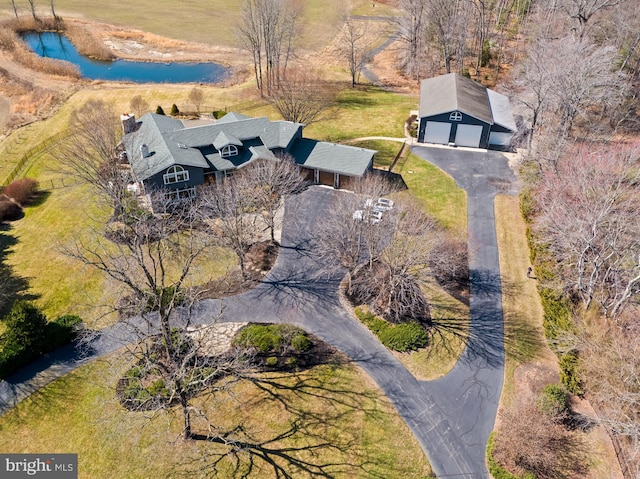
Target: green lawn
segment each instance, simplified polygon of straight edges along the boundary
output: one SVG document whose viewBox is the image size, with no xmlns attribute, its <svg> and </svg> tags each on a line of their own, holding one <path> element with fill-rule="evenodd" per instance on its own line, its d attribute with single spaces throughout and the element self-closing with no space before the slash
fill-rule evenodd
<svg viewBox="0 0 640 479">
<path fill-rule="evenodd" d="M 363 140 L 365 141 L 350 142 L 349 145 L 364 148 L 376 150 L 377 152 L 374 158 L 374 166 L 385 169 L 389 168 L 403 146 L 403 143 L 399 142 L 383 140 Z"/>
<path fill-rule="evenodd" d="M 467 237 L 467 199 L 465 191 L 457 187 L 453 178 L 435 166 L 411 154 L 403 164 L 397 166 L 394 170 L 402 175 L 411 195 L 421 201 L 427 212 L 440 222 L 444 226 L 452 230 L 463 238 Z"/>
<path fill-rule="evenodd" d="M 220 426 L 241 425 L 259 440 L 271 439 L 290 428 L 294 419 L 305 417 L 303 428 L 290 437 L 267 444 L 277 452 L 287 447 L 303 447 L 299 456 L 316 464 L 337 464 L 328 469 L 335 478 L 354 478 L 417 479 L 426 477 L 430 472 L 428 463 L 414 437 L 389 403 L 357 367 L 324 365 L 286 377 L 272 374 L 270 378 L 282 384 L 282 388 L 271 388 L 280 400 L 274 399 L 247 381 L 233 386 L 233 396 L 224 394 L 216 401 L 207 401 L 208 413 L 215 413 Z M 185 477 L 190 468 L 202 466 L 188 463 L 202 444 L 184 444 L 179 438 L 179 421 L 171 421 L 172 413 L 161 413 L 149 421 L 144 415 L 125 411 L 115 400 L 113 372 L 105 361 L 96 361 L 54 382 L 0 418 L 0 450 L 6 453 L 34 453 L 44 451 L 54 453 L 79 453 L 79 477 L 88 479 L 113 478 Z M 274 477 L 273 471 L 259 461 L 250 478 Z M 232 478 L 229 462 L 223 462 L 218 474 L 210 477 Z M 304 449 L 324 441 L 336 447 L 322 447 L 314 452 Z M 310 476 L 298 471 L 292 475 L 302 478 Z M 214 447 L 206 446 L 208 452 L 221 451 Z M 241 454 L 241 462 L 246 465 L 247 455 Z M 273 454 L 275 461 L 283 462 Z"/>
<path fill-rule="evenodd" d="M 418 96 L 393 93 L 371 86 L 358 86 L 354 88 L 346 88 L 341 91 L 337 101 L 336 110 L 329 121 L 314 123 L 305 129 L 305 136 L 330 141 L 338 141 L 361 137 L 376 136 L 382 136 L 400 138 L 404 138 L 404 124 L 409 115 L 410 110 L 415 110 L 418 103 Z"/>
</svg>

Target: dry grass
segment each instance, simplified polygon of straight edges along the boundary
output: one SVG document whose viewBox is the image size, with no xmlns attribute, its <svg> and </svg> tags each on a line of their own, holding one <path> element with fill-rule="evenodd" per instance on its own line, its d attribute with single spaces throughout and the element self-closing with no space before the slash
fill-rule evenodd
<svg viewBox="0 0 640 479">
<path fill-rule="evenodd" d="M 542 323 L 543 312 L 536 286 L 536 280 L 525 277 L 529 265 L 529 251 L 526 239 L 526 227 L 520 213 L 518 197 L 498 196 L 495 200 L 496 229 L 499 249 L 501 276 L 503 291 L 503 310 L 505 325 L 505 343 L 506 361 L 505 384 L 503 394 L 505 399 L 511 398 L 516 386 L 513 382 L 514 371 L 520 365 L 533 362 L 553 371 L 557 371 L 557 358 L 546 344 Z"/>
<path fill-rule="evenodd" d="M 115 55 L 93 31 L 85 25 L 77 23 L 65 23 L 63 30 L 68 39 L 74 44 L 79 53 L 88 57 L 107 61 L 115 59 Z"/>
<path fill-rule="evenodd" d="M 419 380 L 432 380 L 446 375 L 456 364 L 465 347 L 467 338 L 469 321 L 469 306 L 446 292 L 438 285 L 432 284 L 425 291 L 430 303 L 432 318 L 434 323 L 428 347 L 414 352 L 394 354 L 413 375 Z"/>
<path fill-rule="evenodd" d="M 418 479 L 428 476 L 430 469 L 422 451 L 406 425 L 388 402 L 359 369 L 348 366 L 322 365 L 297 374 L 267 376 L 282 384 L 281 388 L 269 388 L 276 396 L 271 396 L 248 382 L 237 383 L 232 389 L 233 395 L 221 395 L 203 405 L 220 426 L 242 425 L 255 439 L 268 440 L 290 428 L 296 419 L 304 418 L 301 429 L 292 436 L 267 444 L 277 452 L 286 447 L 301 447 L 303 451 L 296 455 L 317 464 L 330 463 L 339 465 L 330 468 L 332 478 L 353 478 Z M 201 471 L 206 462 L 191 465 L 189 461 L 205 448 L 209 453 L 224 452 L 223 448 L 195 443 L 186 444 L 179 440 L 180 424 L 172 410 L 149 420 L 141 414 L 129 413 L 117 404 L 114 391 L 115 379 L 111 379 L 113 371 L 106 362 L 96 361 L 51 384 L 0 418 L 0 451 L 17 453 L 38 452 L 75 452 L 79 454 L 79 477 L 92 479 L 121 477 L 145 479 L 151 477 L 184 477 L 194 465 Z M 274 477 L 273 471 L 258 461 L 258 467 L 249 478 Z M 231 477 L 231 461 L 223 461 L 217 477 Z M 320 447 L 315 454 L 305 448 L 326 441 L 336 447 Z M 301 471 L 293 471 L 296 478 L 309 477 Z M 242 453 L 240 463 L 246 465 L 248 456 Z M 203 477 L 202 472 L 193 477 Z"/>
</svg>

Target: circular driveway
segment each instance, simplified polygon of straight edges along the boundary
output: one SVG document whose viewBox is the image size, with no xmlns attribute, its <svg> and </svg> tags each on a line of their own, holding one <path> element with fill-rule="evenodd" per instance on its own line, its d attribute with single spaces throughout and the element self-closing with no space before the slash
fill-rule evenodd
<svg viewBox="0 0 640 479">
<path fill-rule="evenodd" d="M 266 322 L 285 322 L 297 324 L 341 350 L 366 371 L 389 398 L 419 441 L 438 477 L 489 478 L 485 463 L 485 446 L 494 423 L 503 380 L 504 358 L 500 276 L 492 199 L 497 192 L 510 191 L 515 178 L 502 154 L 414 146 L 412 152 L 450 173 L 468 194 L 468 222 L 471 283 L 470 308 L 471 324 L 468 344 L 459 362 L 447 376 L 435 381 L 417 381 L 404 367 L 339 301 L 338 286 L 344 272 L 336 265 L 328 265 L 316 257 L 313 246 L 314 232 L 324 213 L 334 208 L 338 192 L 328 188 L 314 187 L 286 202 L 285 221 L 282 237 L 282 246 L 276 265 L 257 288 L 240 295 L 219 300 L 201 301 L 195 311 L 194 323 L 209 323 L 216 320 Z M 52 380 L 63 375 L 90 360 L 117 349 L 130 339 L 124 326 L 119 325 L 93 342 L 91 351 L 81 354 L 71 346 L 61 349 L 37 362 L 0 384 L 0 414 Z"/>
</svg>

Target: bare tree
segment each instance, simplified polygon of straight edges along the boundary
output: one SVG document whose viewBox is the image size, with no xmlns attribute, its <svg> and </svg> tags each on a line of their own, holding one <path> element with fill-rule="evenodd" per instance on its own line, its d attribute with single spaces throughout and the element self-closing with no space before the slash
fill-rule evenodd
<svg viewBox="0 0 640 479">
<path fill-rule="evenodd" d="M 60 19 L 57 15 L 55 11 L 54 0 L 50 0 L 50 5 L 52 16 L 55 21 L 59 21 Z"/>
<path fill-rule="evenodd" d="M 199 113 L 200 106 L 201 106 L 204 100 L 204 93 L 199 87 L 195 87 L 189 91 L 188 100 L 193 104 L 195 109 Z"/>
<path fill-rule="evenodd" d="M 535 223 L 544 241 L 549 241 L 549 248 L 556 259 L 562 280 L 572 292 L 580 298 L 586 309 L 595 302 L 607 317 L 617 317 L 640 291 L 640 227 L 636 221 L 628 221 L 640 215 L 640 197 L 636 191 L 635 184 L 640 178 L 637 166 L 638 148 L 621 146 L 595 147 L 591 145 L 584 145 L 573 150 L 559 163 L 557 172 L 547 171 L 535 193 L 539 213 Z"/>
<path fill-rule="evenodd" d="M 522 69 L 516 80 L 523 90 L 517 97 L 530 112 L 528 142 L 528 147 L 530 150 L 539 127 L 544 121 L 544 115 L 551 106 L 555 77 L 549 70 L 555 68 L 554 64 L 547 61 L 548 55 L 546 49 L 554 47 L 547 42 L 539 40 L 529 47 L 527 58 L 522 65 Z"/>
<path fill-rule="evenodd" d="M 29 5 L 32 16 L 35 21 L 39 21 L 35 11 L 35 0 L 27 0 Z"/>
<path fill-rule="evenodd" d="M 260 186 L 249 180 L 248 176 L 239 173 L 234 176 L 218 182 L 209 188 L 202 190 L 200 196 L 208 211 L 210 226 L 218 240 L 221 244 L 229 248 L 237 255 L 243 278 L 247 280 L 248 274 L 246 267 L 246 256 L 250 246 L 256 241 L 258 227 L 261 221 L 258 210 L 259 198 L 261 193 Z"/>
<path fill-rule="evenodd" d="M 319 79 L 317 72 L 302 68 L 291 69 L 281 78 L 277 87 L 272 88 L 268 101 L 275 107 L 285 120 L 297 123 L 309 124 L 322 119 L 322 115 L 334 105 L 336 93 L 332 85 Z"/>
<path fill-rule="evenodd" d="M 288 64 L 293 52 L 293 40 L 297 32 L 299 19 L 301 12 L 300 5 L 293 1 L 287 0 L 244 0 L 241 7 L 243 13 L 240 25 L 237 30 L 242 46 L 252 54 L 257 86 L 261 93 L 269 95 L 274 87 L 278 86 L 287 69 Z"/>
<path fill-rule="evenodd" d="M 351 86 L 354 87 L 358 83 L 360 74 L 364 66 L 369 60 L 369 51 L 370 47 L 367 37 L 367 31 L 366 24 L 359 23 L 347 13 L 344 17 L 344 26 L 340 46 L 340 53 L 346 59 L 351 78 Z"/>
<path fill-rule="evenodd" d="M 580 40 L 584 37 L 587 31 L 588 23 L 593 16 L 604 10 L 606 10 L 626 2 L 628 0 L 552 0 L 552 7 L 555 9 L 561 9 L 565 11 L 569 17 L 577 22 Z"/>
<path fill-rule="evenodd" d="M 126 195 L 126 179 L 118 165 L 117 149 L 122 132 L 118 119 L 113 106 L 101 100 L 90 100 L 72 113 L 69 128 L 70 135 L 58 145 L 54 155 L 58 160 L 64 173 L 73 177 L 75 181 L 79 180 L 91 185 L 98 190 L 100 199 L 110 201 L 110 206 L 121 207 L 123 199 Z"/>
<path fill-rule="evenodd" d="M 19 18 L 18 12 L 15 0 L 11 0 L 11 3 L 16 19 L 20 19 Z"/>
<path fill-rule="evenodd" d="M 283 207 L 283 200 L 285 196 L 298 193 L 304 189 L 306 182 L 301 175 L 293 157 L 289 155 L 281 155 L 274 159 L 267 159 L 255 162 L 242 170 L 241 174 L 248 177 L 246 182 L 255 184 L 257 195 L 256 201 L 260 212 L 260 217 L 270 230 L 271 241 L 275 243 L 275 229 L 282 224 L 278 213 Z"/>
<path fill-rule="evenodd" d="M 140 95 L 136 95 L 132 97 L 129 104 L 131 109 L 135 114 L 138 118 L 149 111 L 149 103 Z"/>
<path fill-rule="evenodd" d="M 578 432 L 570 431 L 547 415 L 540 412 L 532 399 L 516 403 L 513 407 L 501 411 L 502 425 L 496 437 L 494 457 L 507 471 L 520 475 L 531 472 L 539 479 L 576 479 L 585 477 L 588 462 L 587 448 Z"/>
<path fill-rule="evenodd" d="M 317 232 L 317 249 L 323 255 L 339 262 L 347 271 L 346 294 L 359 304 L 367 304 L 377 313 L 394 322 L 410 320 L 429 322 L 430 318 L 429 306 L 421 288 L 432 276 L 431 267 L 435 248 L 442 239 L 442 232 L 434 220 L 423 213 L 419 207 L 410 203 L 397 204 L 383 212 L 381 219 L 374 214 L 379 208 L 377 201 L 381 191 L 393 189 L 384 177 L 371 177 L 356 188 L 356 193 L 348 193 L 340 196 L 335 207 Z"/>
<path fill-rule="evenodd" d="M 470 18 L 470 4 L 465 0 L 429 0 L 429 31 L 434 41 L 438 46 L 445 67 L 446 73 L 450 73 L 452 62 L 456 59 L 459 72 L 462 72 L 464 67 L 464 57 L 466 49 L 467 31 Z"/>
<path fill-rule="evenodd" d="M 609 430 L 622 450 L 622 456 L 631 476 L 636 478 L 640 470 L 640 429 L 638 421 L 640 400 L 640 346 L 637 313 L 635 309 L 616 323 L 603 324 L 599 321 L 593 322 L 581 321 L 578 345 L 581 357 L 581 376 L 585 381 L 590 401 L 596 408 L 600 422 Z"/>
<path fill-rule="evenodd" d="M 421 63 L 426 47 L 426 35 L 428 12 L 428 0 L 400 0 L 399 7 L 403 14 L 397 19 L 391 19 L 402 45 L 401 53 L 402 57 L 401 61 L 403 71 L 412 78 L 419 80 L 422 73 Z"/>
</svg>

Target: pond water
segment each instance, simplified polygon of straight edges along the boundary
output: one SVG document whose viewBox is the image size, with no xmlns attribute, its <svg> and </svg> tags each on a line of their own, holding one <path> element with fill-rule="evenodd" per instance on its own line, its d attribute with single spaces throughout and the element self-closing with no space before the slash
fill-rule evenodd
<svg viewBox="0 0 640 479">
<path fill-rule="evenodd" d="M 115 81 L 128 81 L 138 83 L 188 83 L 192 82 L 205 83 L 216 83 L 224 79 L 228 73 L 227 69 L 217 63 L 188 63 L 176 62 L 166 63 L 126 61 L 128 60 L 102 61 L 91 59 L 78 53 L 73 44 L 63 35 L 56 32 L 45 32 L 41 33 L 31 32 L 23 35 L 23 39 L 34 52 L 43 57 L 65 60 L 78 66 L 83 77 L 90 79 L 95 79 Z"/>
</svg>

